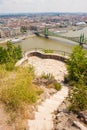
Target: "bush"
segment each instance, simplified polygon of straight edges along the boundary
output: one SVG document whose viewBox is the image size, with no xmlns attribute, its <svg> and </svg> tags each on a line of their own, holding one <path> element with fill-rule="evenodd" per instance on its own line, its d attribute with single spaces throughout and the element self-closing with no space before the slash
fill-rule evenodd
<svg viewBox="0 0 87 130">
<path fill-rule="evenodd" d="M 70 110 L 74 111 L 75 112 L 82 111 L 87 109 L 87 86 L 84 86 L 86 85 L 79 83 L 81 84 L 75 84 L 77 85 L 73 87 L 71 91 L 70 101 L 71 103 Z"/>
<path fill-rule="evenodd" d="M 57 82 L 54 83 L 55 88 L 57 91 L 61 90 L 61 84 Z"/>
</svg>

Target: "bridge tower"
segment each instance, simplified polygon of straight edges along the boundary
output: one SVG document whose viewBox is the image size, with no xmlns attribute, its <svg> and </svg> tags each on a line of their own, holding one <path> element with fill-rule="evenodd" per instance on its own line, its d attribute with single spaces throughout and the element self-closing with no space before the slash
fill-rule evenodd
<svg viewBox="0 0 87 130">
<path fill-rule="evenodd" d="M 45 25 L 44 34 L 47 39 L 48 37 L 48 29 Z"/>
</svg>

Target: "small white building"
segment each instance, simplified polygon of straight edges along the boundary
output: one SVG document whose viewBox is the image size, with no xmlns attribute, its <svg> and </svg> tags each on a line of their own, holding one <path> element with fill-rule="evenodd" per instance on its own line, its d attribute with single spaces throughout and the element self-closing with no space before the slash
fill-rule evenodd
<svg viewBox="0 0 87 130">
<path fill-rule="evenodd" d="M 77 26 L 81 25 L 85 25 L 87 23 L 83 22 L 77 22 L 76 24 Z"/>
</svg>

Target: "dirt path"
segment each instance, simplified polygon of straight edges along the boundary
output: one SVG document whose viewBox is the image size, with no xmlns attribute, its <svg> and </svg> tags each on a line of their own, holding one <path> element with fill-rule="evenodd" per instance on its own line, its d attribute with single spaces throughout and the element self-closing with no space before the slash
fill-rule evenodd
<svg viewBox="0 0 87 130">
<path fill-rule="evenodd" d="M 60 91 L 53 95 L 48 99 L 47 99 L 43 102 L 42 103 L 42 104 L 38 106 L 38 110 L 39 111 L 35 112 L 35 119 L 33 120 L 28 120 L 28 122 L 29 130 L 52 130 L 53 128 L 53 117 L 52 119 L 53 115 L 52 113 L 56 110 L 57 110 L 58 107 L 63 101 L 67 96 L 68 94 L 68 88 L 64 86 L 63 86 L 61 90 L 62 91 Z"/>
<path fill-rule="evenodd" d="M 28 122 L 29 130 L 52 130 L 53 128 L 53 115 L 52 113 L 54 112 L 67 96 L 68 94 L 68 88 L 62 85 L 62 87 L 61 91 L 58 92 L 51 96 L 43 102 L 38 107 L 38 111 L 35 112 L 35 119 L 33 120 L 28 120 Z M 42 74 L 43 73 L 49 73 L 53 74 L 57 81 L 61 83 L 63 81 L 64 77 L 65 74 L 67 73 L 66 68 L 64 63 L 60 61 L 49 59 L 41 59 L 37 57 L 31 57 L 28 59 L 28 63 L 33 65 L 34 66 L 36 75 L 38 75 L 38 76 Z"/>
<path fill-rule="evenodd" d="M 53 75 L 58 82 L 60 82 L 64 80 L 64 75 L 67 74 L 66 66 L 65 63 L 64 63 L 61 61 L 50 59 L 42 59 L 35 56 L 28 58 L 28 63 L 34 66 L 35 72 L 36 75 L 39 76 L 44 73 L 46 74 L 49 73 Z"/>
</svg>

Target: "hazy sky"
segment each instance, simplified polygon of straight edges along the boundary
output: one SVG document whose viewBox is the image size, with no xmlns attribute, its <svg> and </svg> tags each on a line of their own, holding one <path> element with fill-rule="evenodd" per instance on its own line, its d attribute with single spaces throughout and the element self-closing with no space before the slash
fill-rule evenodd
<svg viewBox="0 0 87 130">
<path fill-rule="evenodd" d="M 87 12 L 87 0 L 0 0 L 0 13 L 15 13 L 20 12 L 18 13 L 25 12 Z"/>
</svg>

